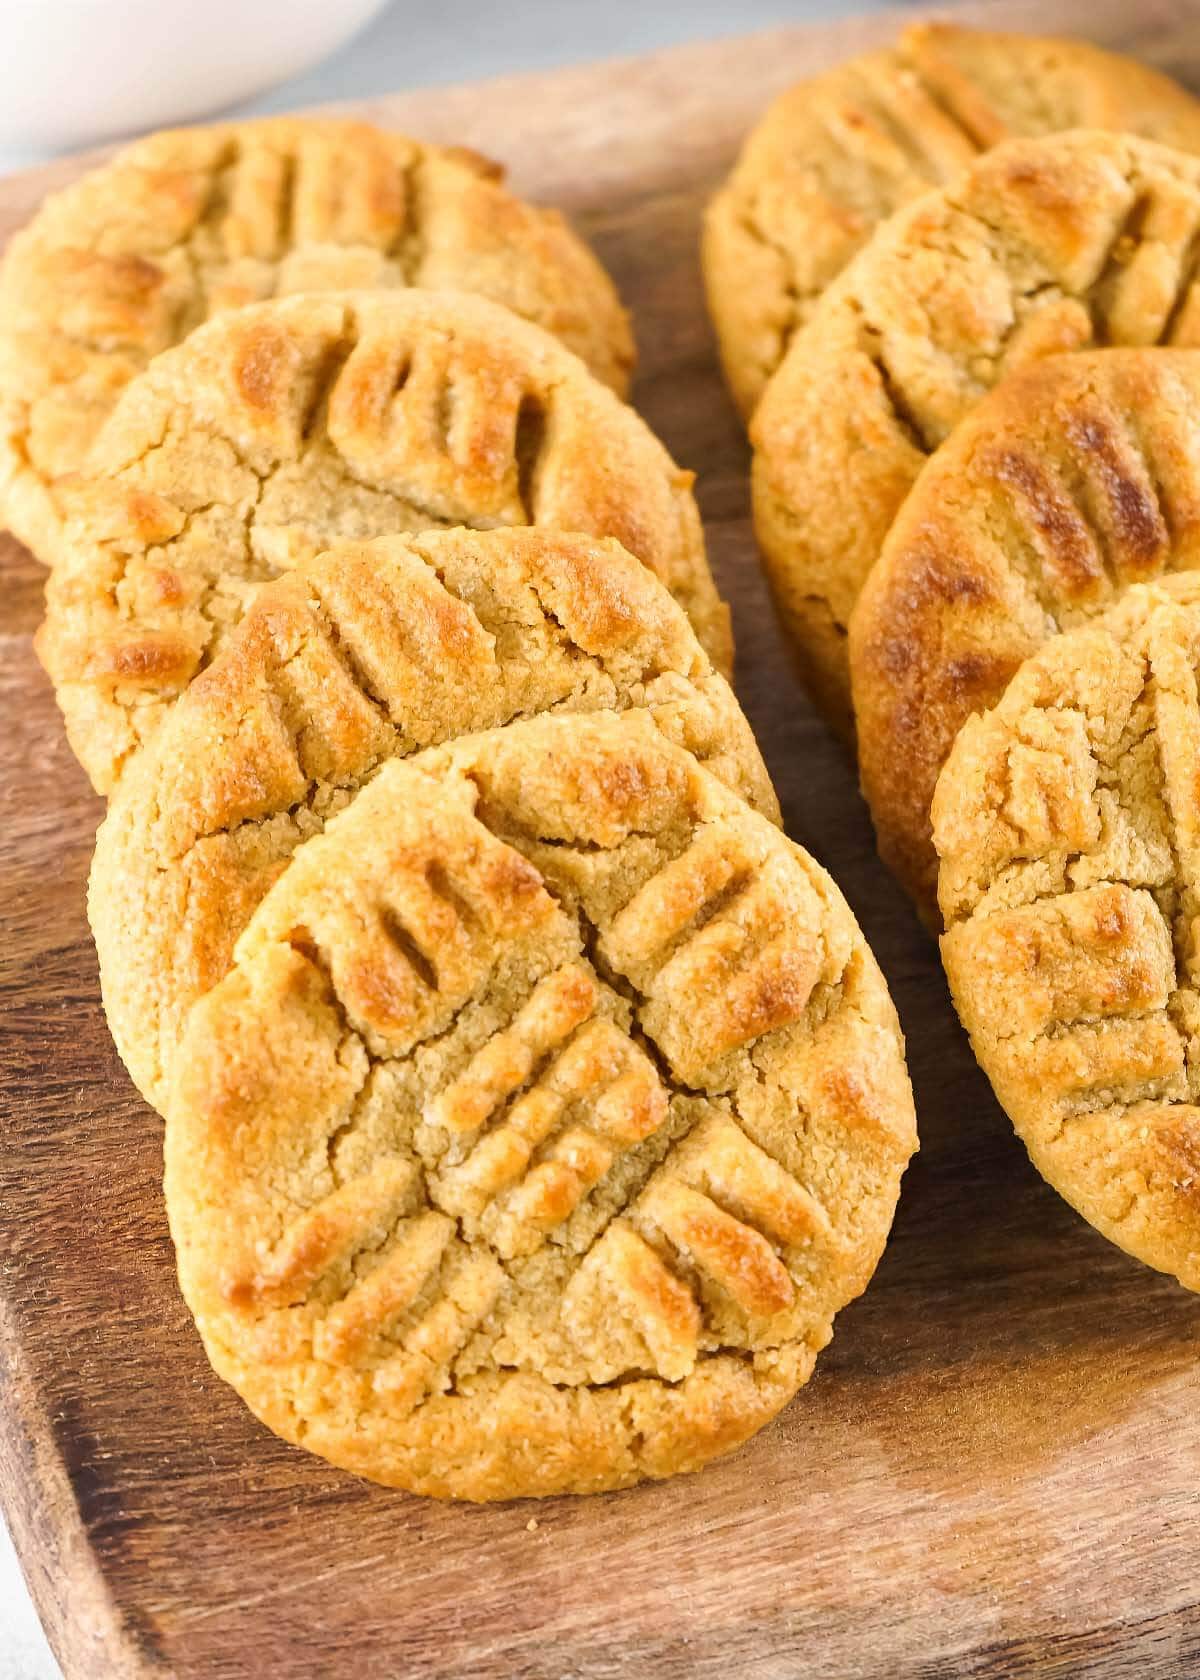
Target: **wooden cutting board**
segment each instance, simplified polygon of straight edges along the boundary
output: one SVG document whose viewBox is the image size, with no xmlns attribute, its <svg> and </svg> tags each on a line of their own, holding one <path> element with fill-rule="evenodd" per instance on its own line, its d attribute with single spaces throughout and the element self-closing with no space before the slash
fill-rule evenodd
<svg viewBox="0 0 1200 1680">
<path fill-rule="evenodd" d="M 974 1067 L 947 1000 L 934 949 L 877 863 L 851 769 L 812 716 L 781 657 L 747 525 L 747 451 L 717 375 L 695 262 L 699 207 L 754 114 L 787 81 L 888 35 L 896 19 L 873 20 L 680 49 L 645 59 L 373 102 L 368 116 L 507 158 L 519 189 L 573 211 L 610 266 L 634 310 L 643 357 L 636 401 L 680 461 L 696 469 L 718 579 L 735 603 L 740 689 L 778 783 L 790 831 L 832 869 L 857 909 L 894 989 L 908 1036 L 924 1149 L 907 1178 L 893 1241 L 867 1297 L 847 1311 L 809 1389 L 753 1444 L 697 1477 L 607 1497 L 488 1508 L 445 1507 L 368 1487 L 276 1442 L 209 1371 L 176 1290 L 160 1192 L 160 1124 L 135 1095 L 107 1039 L 84 912 L 84 884 L 99 807 L 70 757 L 29 641 L 40 610 L 42 572 L 11 543 L 0 560 L 0 1486 L 29 1581 L 68 1680 L 171 1676 L 226 1680 L 359 1676 L 651 1677 L 1183 1676 L 1200 1671 L 1200 1302 L 1104 1243 L 1035 1177 Z M 1174 0 L 1007 0 L 966 13 L 1014 27 L 1074 30 L 1140 53 L 1200 87 L 1200 5 Z M 77 162 L 0 182 L 0 234 L 6 235 Z"/>
</svg>

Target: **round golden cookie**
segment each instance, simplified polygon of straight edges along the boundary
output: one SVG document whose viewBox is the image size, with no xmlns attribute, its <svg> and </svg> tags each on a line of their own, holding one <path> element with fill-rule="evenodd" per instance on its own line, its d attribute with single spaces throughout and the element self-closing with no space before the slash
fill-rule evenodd
<svg viewBox="0 0 1200 1680">
<path fill-rule="evenodd" d="M 1200 234 L 1200 159 L 1127 136 L 1079 131 L 1051 138 L 1013 141 L 984 154 L 956 183 L 896 213 L 829 289 L 793 343 L 754 415 L 754 519 L 775 595 L 807 681 L 823 710 L 847 736 L 852 731 L 845 632 L 852 609 L 900 507 L 928 457 L 985 393 L 1016 367 L 1054 352 L 1109 345 L 1200 344 L 1194 253 Z"/>
<path fill-rule="evenodd" d="M 774 102 L 748 138 L 732 175 L 707 209 L 702 255 L 709 299 L 728 382 L 743 413 L 748 419 L 795 333 L 807 320 L 821 294 L 885 218 L 931 188 L 951 182 L 978 153 L 1007 139 L 1083 127 L 1133 133 L 1192 152 L 1200 152 L 1200 104 L 1178 84 L 1134 61 L 1080 40 L 974 30 L 950 24 L 924 23 L 907 26 L 894 45 L 843 63 L 790 89 Z"/>
<path fill-rule="evenodd" d="M 51 197 L 9 247 L 0 280 L 0 517 L 45 561 L 57 559 L 62 511 L 54 480 L 81 467 L 90 444 L 124 386 L 158 354 L 218 311 L 286 293 L 407 286 L 458 289 L 484 294 L 556 334 L 622 395 L 634 357 L 628 322 L 607 274 L 558 214 L 524 205 L 500 184 L 501 169 L 468 152 L 429 146 L 357 121 L 286 117 L 158 133 L 125 148 L 109 163 Z"/>
<path fill-rule="evenodd" d="M 1190 574 L 1132 588 L 1115 608 L 1089 625 L 1054 637 L 1020 668 L 996 708 L 965 723 L 938 782 L 932 811 L 940 865 L 939 897 L 947 926 L 941 948 L 954 999 L 981 1064 L 1040 1172 L 1113 1243 L 1200 1290 L 1200 1075 L 1195 1054 L 1200 1028 L 1200 702 L 1200 574 Z"/>
<path fill-rule="evenodd" d="M 233 970 L 192 1012 L 176 1066 L 166 1132 L 166 1191 L 182 1286 L 214 1366 L 273 1430 L 349 1470 L 422 1493 L 480 1500 L 607 1489 L 696 1468 L 764 1425 L 808 1378 L 837 1310 L 865 1287 L 883 1248 L 916 1128 L 898 1024 L 882 978 L 838 889 L 811 859 L 637 712 L 528 720 L 387 765 L 322 834 L 299 849 L 240 937 Z"/>
<path fill-rule="evenodd" d="M 964 721 L 998 702 L 1015 670 L 1051 635 L 1108 609 L 1129 585 L 1200 566 L 1200 350 L 1103 350 L 1047 359 L 1006 378 L 953 432 L 927 463 L 899 512 L 851 617 L 848 641 L 861 781 L 874 818 L 881 854 L 930 917 L 936 911 L 937 867 L 928 814 L 938 774 Z"/>
<path fill-rule="evenodd" d="M 98 835 L 88 899 L 108 1020 L 121 1055 L 147 1100 L 165 1112 L 171 1064 L 189 1008 L 229 971 L 236 938 L 294 850 L 364 786 L 382 762 L 463 735 L 548 711 L 645 708 L 661 730 L 775 821 L 778 805 L 747 722 L 725 680 L 713 672 L 682 611 L 652 575 L 615 543 L 534 530 L 452 531 L 342 545 L 264 588 L 214 662 L 192 683 L 122 779 Z"/>
<path fill-rule="evenodd" d="M 216 652 L 261 585 L 337 540 L 448 526 L 540 525 L 615 537 L 660 577 L 689 613 L 703 644 L 724 669 L 732 658 L 728 615 L 710 576 L 691 484 L 638 417 L 552 337 L 482 298 L 416 290 L 303 296 L 226 312 L 157 359 L 127 390 L 93 447 L 88 473 L 76 480 L 62 557 L 47 583 L 47 616 L 36 646 L 58 694 L 73 748 L 99 791 L 110 791 L 129 755 L 154 732 L 172 701 Z"/>
</svg>

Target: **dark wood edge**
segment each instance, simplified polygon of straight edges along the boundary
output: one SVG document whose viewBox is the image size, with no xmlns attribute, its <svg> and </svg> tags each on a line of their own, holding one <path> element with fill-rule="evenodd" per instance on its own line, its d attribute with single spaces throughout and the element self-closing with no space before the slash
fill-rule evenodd
<svg viewBox="0 0 1200 1680">
<path fill-rule="evenodd" d="M 169 1680 L 170 1670 L 152 1655 L 125 1621 L 89 1541 L 87 1520 L 67 1468 L 60 1433 L 31 1376 L 0 1284 L 0 1499 L 30 1592 L 55 1657 L 69 1680 Z M 604 63 L 618 77 L 633 64 L 693 76 L 717 56 L 758 39 L 785 53 L 789 44 L 818 34 L 831 62 L 914 18 L 918 8 L 890 6 L 862 16 L 774 29 L 712 42 L 694 42 Z M 1197 1628 L 1196 1604 L 1162 1617 L 1090 1631 L 1084 1646 L 1072 1635 L 1050 1641 L 1036 1652 L 1041 1660 L 1076 1662 L 1110 1649 L 1114 1635 L 1133 1652 L 1147 1653 L 1162 1632 Z M 554 81 L 562 88 L 595 80 L 596 63 L 419 90 L 409 100 L 415 110 L 454 109 L 478 98 L 481 86 L 499 98 Z M 11 175 L 4 184 L 33 209 L 42 196 L 118 149 L 106 146 Z M 1031 1654 L 1028 1642 L 998 1642 L 980 1653 L 985 1666 L 972 1672 L 995 1677 L 1021 1670 Z M 1164 27 L 1179 32 L 1179 16 L 1159 0 L 1143 0 L 1129 9 L 1130 35 Z M 985 24 L 994 12 L 1012 23 L 1013 0 L 974 0 L 973 4 L 920 8 L 940 14 L 951 13 Z M 389 95 L 355 103 L 345 101 L 314 107 L 320 111 L 356 110 L 385 118 Z"/>
<path fill-rule="evenodd" d="M 728 53 L 768 54 L 773 60 L 786 62 L 791 46 L 819 39 L 822 59 L 830 64 L 877 45 L 914 19 L 949 17 L 982 27 L 1037 29 L 1043 0 L 951 0 L 947 3 L 890 2 L 867 12 L 679 43 L 643 53 L 442 84 L 359 99 L 342 99 L 296 107 L 294 115 L 354 115 L 387 124 L 391 102 L 401 99 L 412 114 L 414 132 L 422 132 L 422 120 L 432 124 L 430 139 L 442 138 L 477 107 L 481 96 L 498 103 L 521 101 L 551 81 L 566 96 L 576 84 L 582 93 L 594 87 L 597 72 L 611 72 L 617 84 L 635 67 L 640 78 L 662 76 L 678 91 L 691 89 L 701 98 L 707 70 L 724 67 Z M 1175 44 L 1188 26 L 1180 21 L 1180 7 L 1200 13 L 1200 0 L 1140 0 L 1129 6 L 1128 27 L 1106 32 L 1106 44 L 1116 51 L 1136 42 L 1142 57 L 1148 47 L 1166 50 Z M 26 197 L 30 215 L 44 196 L 112 156 L 129 141 L 107 142 L 4 177 L 5 191 Z M 185 127 L 223 119 L 218 111 Z M 1148 62 L 1155 62 L 1159 52 L 1151 51 Z"/>
<path fill-rule="evenodd" d="M 69 1476 L 53 1420 L 42 1404 L 0 1291 L 0 1388 L 5 1398 L 0 1410 L 0 1501 L 31 1597 L 51 1648 L 68 1680 L 163 1680 L 164 1668 L 147 1660 L 126 1628 L 89 1540 L 85 1520 Z"/>
</svg>

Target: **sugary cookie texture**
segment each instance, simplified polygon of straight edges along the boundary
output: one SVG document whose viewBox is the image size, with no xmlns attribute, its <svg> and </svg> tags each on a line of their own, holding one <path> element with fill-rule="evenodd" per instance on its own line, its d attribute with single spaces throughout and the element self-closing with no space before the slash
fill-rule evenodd
<svg viewBox="0 0 1200 1680">
<path fill-rule="evenodd" d="M 750 1436 L 807 1380 L 837 1310 L 865 1286 L 882 1250 L 915 1132 L 899 1029 L 882 979 L 837 888 L 810 859 L 638 713 L 534 719 L 385 766 L 351 805 L 297 852 L 242 934 L 231 973 L 193 1010 L 177 1066 L 166 1134 L 166 1187 L 182 1285 L 214 1366 L 273 1430 L 346 1468 L 421 1493 L 479 1499 L 606 1489 L 695 1468 Z"/>
<path fill-rule="evenodd" d="M 997 703 L 1016 670 L 1052 633 L 1081 624 L 1111 607 L 1129 585 L 1200 566 L 1200 352 L 1156 349 L 1087 352 L 1040 361 L 1003 381 L 957 428 L 925 466 L 895 521 L 850 620 L 849 647 L 860 776 L 874 818 L 881 853 L 931 919 L 936 909 L 937 865 L 928 814 L 938 774 L 965 720 Z"/>
<path fill-rule="evenodd" d="M 1080 127 L 1132 133 L 1188 151 L 1200 152 L 1200 104 L 1178 84 L 1138 63 L 1080 40 L 973 30 L 937 22 L 907 26 L 893 46 L 848 61 L 791 88 L 774 102 L 748 138 L 732 175 L 707 210 L 703 256 L 710 304 L 729 384 L 747 419 L 797 331 L 808 319 L 819 297 L 884 219 L 932 187 L 946 185 L 981 152 L 1009 138 L 1030 137 Z"/>
<path fill-rule="evenodd" d="M 1200 840 L 1200 698 L 1200 574 L 1132 588 L 1124 600 L 1094 624 L 1053 638 L 1019 670 L 996 708 L 965 723 L 939 781 L 933 807 L 934 838 L 941 862 L 939 892 L 947 927 L 941 948 L 957 1007 L 981 1063 L 1040 1171 L 1104 1236 L 1193 1289 L 1200 1289 Z"/>
<path fill-rule="evenodd" d="M 537 525 L 617 538 L 664 582 L 690 615 L 702 642 L 722 669 L 731 663 L 729 617 L 710 576 L 689 474 L 680 471 L 642 421 L 555 339 L 482 297 L 415 290 L 303 296 L 226 312 L 156 359 L 127 389 L 73 486 L 62 557 L 47 582 L 47 618 L 36 645 L 58 694 L 73 747 L 99 791 L 110 791 L 132 751 L 150 737 L 174 699 L 217 651 L 263 584 L 337 541 L 435 528 Z"/>
<path fill-rule="evenodd" d="M 752 734 L 725 680 L 712 670 L 681 609 L 650 572 L 614 542 L 528 529 L 485 532 L 458 530 L 343 544 L 263 588 L 212 664 L 192 683 L 122 779 L 98 835 L 88 899 L 107 1017 L 122 1056 L 146 1098 L 164 1110 L 171 1062 L 187 1012 L 229 969 L 238 934 L 295 849 L 360 790 L 386 759 L 540 712 L 644 708 L 660 728 L 774 821 L 779 810 Z"/>
<path fill-rule="evenodd" d="M 1012 141 L 985 154 L 949 188 L 925 196 L 884 224 L 823 298 L 793 342 L 754 417 L 754 502 L 756 527 L 775 595 L 807 681 L 832 722 L 851 734 L 846 629 L 854 605 L 905 497 L 928 458 L 989 389 L 1021 365 L 1059 351 L 1115 346 L 1200 344 L 1193 250 L 1200 233 L 1200 159 L 1128 136 L 1079 131 L 1050 138 Z"/>
<path fill-rule="evenodd" d="M 0 278 L 0 516 L 48 563 L 58 556 L 62 509 L 55 480 L 80 468 L 97 431 L 125 386 L 154 357 L 218 311 L 288 293 L 403 286 L 456 289 L 485 295 L 554 333 L 622 395 L 634 356 L 627 320 L 608 276 L 558 214 L 525 205 L 501 186 L 501 169 L 469 151 L 428 146 L 358 121 L 285 117 L 152 134 L 46 201 L 33 221 L 11 241 Z"/>
</svg>

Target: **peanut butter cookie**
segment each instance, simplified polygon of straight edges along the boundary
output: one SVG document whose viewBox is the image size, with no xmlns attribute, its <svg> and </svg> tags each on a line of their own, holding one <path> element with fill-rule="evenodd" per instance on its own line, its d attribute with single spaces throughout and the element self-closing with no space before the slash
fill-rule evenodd
<svg viewBox="0 0 1200 1680">
<path fill-rule="evenodd" d="M 863 55 L 801 83 L 775 101 L 748 138 L 734 171 L 707 211 L 702 252 L 709 300 L 730 388 L 746 418 L 821 294 L 884 219 L 929 189 L 951 182 L 980 152 L 1007 139 L 1083 127 L 1133 133 L 1200 154 L 1200 104 L 1178 84 L 1134 61 L 1079 40 L 973 30 L 950 24 L 922 23 L 906 27 L 894 46 Z"/>
<path fill-rule="evenodd" d="M 1200 159 L 1132 137 L 1078 131 L 1046 139 L 1012 141 L 983 155 L 953 186 L 926 196 L 885 223 L 822 299 L 792 344 L 758 409 L 753 422 L 755 523 L 779 606 L 809 685 L 828 716 L 847 736 L 852 732 L 845 627 L 899 508 L 928 457 L 987 391 L 1020 365 L 1048 354 L 1098 345 L 1200 344 L 1194 253 L 1200 233 Z"/>
<path fill-rule="evenodd" d="M 73 748 L 99 791 L 109 792 L 130 754 L 153 733 L 178 693 L 215 654 L 262 584 L 337 541 L 447 526 L 540 525 L 617 538 L 662 580 L 687 610 L 705 647 L 725 669 L 731 658 L 728 614 L 713 585 L 690 483 L 638 417 L 551 336 L 478 296 L 415 290 L 302 296 L 226 312 L 159 357 L 129 387 L 93 447 L 89 472 L 76 480 L 62 558 L 50 576 L 38 651 L 58 693 Z"/>
<path fill-rule="evenodd" d="M 500 184 L 500 168 L 466 151 L 428 146 L 360 122 L 290 117 L 161 133 L 147 137 L 49 200 L 10 246 L 0 278 L 0 517 L 46 562 L 57 559 L 62 509 L 54 481 L 83 465 L 89 445 L 123 388 L 149 361 L 218 311 L 286 293 L 410 286 L 466 290 L 490 297 L 554 333 L 622 395 L 634 356 L 627 320 L 607 274 L 558 214 L 522 204 Z"/>
<path fill-rule="evenodd" d="M 725 680 L 713 672 L 680 608 L 646 568 L 614 543 L 533 530 L 478 533 L 457 530 L 342 545 L 264 588 L 212 664 L 192 683 L 123 778 L 99 832 L 89 892 L 107 1018 L 122 1056 L 147 1100 L 165 1110 L 171 1062 L 189 1007 L 229 971 L 236 938 L 297 845 L 358 792 L 386 759 L 542 712 L 644 707 L 662 730 L 775 821 L 778 806 L 749 728 Z"/>
<path fill-rule="evenodd" d="M 936 910 L 937 866 L 928 816 L 938 773 L 966 718 L 997 703 L 1020 664 L 1053 632 L 1074 626 L 1111 607 L 1129 585 L 1200 566 L 1200 351 L 1106 350 L 1048 359 L 1008 377 L 962 422 L 925 466 L 893 525 L 850 619 L 849 649 L 860 772 L 884 857 L 930 918 Z"/>
<path fill-rule="evenodd" d="M 1131 588 L 1121 603 L 1090 625 L 1053 637 L 1021 667 L 994 710 L 966 721 L 938 782 L 933 809 L 934 839 L 941 862 L 939 896 L 947 928 L 941 947 L 955 1001 L 976 1053 L 1038 1169 L 1106 1238 L 1200 1291 L 1200 834 L 1200 700 L 1200 573 Z"/>
<path fill-rule="evenodd" d="M 807 1379 L 839 1308 L 864 1288 L 881 1253 L 916 1132 L 898 1025 L 883 980 L 838 890 L 815 863 L 637 712 L 529 720 L 386 766 L 326 830 L 298 850 L 239 938 L 234 969 L 192 1012 L 176 1067 L 166 1131 L 166 1191 L 182 1286 L 214 1366 L 273 1430 L 351 1471 L 425 1494 L 480 1500 L 608 1489 L 692 1469 L 738 1444 L 775 1414 Z"/>
</svg>

